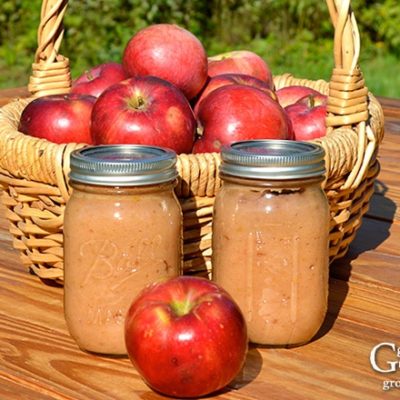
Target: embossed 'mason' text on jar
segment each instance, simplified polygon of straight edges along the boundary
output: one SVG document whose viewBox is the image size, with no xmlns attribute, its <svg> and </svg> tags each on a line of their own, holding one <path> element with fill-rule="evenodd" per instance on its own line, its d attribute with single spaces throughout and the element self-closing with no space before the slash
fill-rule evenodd
<svg viewBox="0 0 400 400">
<path fill-rule="evenodd" d="M 312 143 L 274 140 L 238 142 L 223 150 L 220 174 L 223 181 L 222 189 L 217 193 L 214 207 L 212 249 L 213 280 L 230 292 L 241 308 L 247 321 L 250 341 L 261 344 L 278 345 L 295 345 L 307 342 L 317 333 L 325 318 L 327 307 L 328 285 L 329 219 L 329 205 L 321 184 L 325 172 L 323 148 Z"/>
<path fill-rule="evenodd" d="M 177 176 L 175 152 L 151 146 L 127 145 L 89 147 L 72 152 L 70 180 L 73 191 L 66 207 L 64 219 L 64 310 L 69 332 L 82 350 L 106 354 L 126 354 L 124 338 L 124 327 L 125 315 L 133 299 L 146 285 L 159 279 L 176 276 L 181 273 L 182 253 L 182 212 L 174 191 Z"/>
</svg>

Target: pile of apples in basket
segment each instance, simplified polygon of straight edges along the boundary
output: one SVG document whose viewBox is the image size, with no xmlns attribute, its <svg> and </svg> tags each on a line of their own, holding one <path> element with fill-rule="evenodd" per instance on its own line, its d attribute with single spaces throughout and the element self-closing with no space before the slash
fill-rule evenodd
<svg viewBox="0 0 400 400">
<path fill-rule="evenodd" d="M 325 135 L 326 96 L 310 88 L 299 86 L 290 86 L 275 91 L 271 71 L 267 63 L 255 53 L 243 49 L 208 58 L 202 43 L 189 31 L 172 24 L 160 24 L 150 26 L 136 33 L 127 44 L 120 63 L 110 62 L 92 68 L 74 81 L 70 94 L 47 96 L 33 100 L 22 113 L 19 129 L 23 133 L 58 143 L 73 142 L 91 144 L 144 144 L 171 148 L 178 154 L 185 153 L 219 152 L 222 146 L 238 140 L 263 139 L 309 140 Z"/>
</svg>

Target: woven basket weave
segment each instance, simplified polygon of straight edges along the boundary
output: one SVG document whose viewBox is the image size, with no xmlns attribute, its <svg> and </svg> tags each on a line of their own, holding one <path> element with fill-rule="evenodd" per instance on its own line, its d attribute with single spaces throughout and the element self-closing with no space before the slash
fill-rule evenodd
<svg viewBox="0 0 400 400">
<path fill-rule="evenodd" d="M 26 104 L 34 98 L 50 94 L 68 93 L 71 85 L 69 60 L 58 53 L 63 35 L 62 21 L 68 2 L 64 0 L 43 0 L 41 18 L 38 33 L 38 47 L 32 67 L 32 74 L 28 88 L 32 95 L 30 99 L 18 99 L 0 109 L 0 184 L 3 190 L 2 201 L 6 205 L 14 247 L 20 251 L 23 263 L 42 279 L 63 282 L 63 238 L 62 233 L 64 208 L 71 191 L 68 184 L 69 158 L 71 151 L 84 145 L 78 144 L 59 145 L 24 135 L 17 130 L 20 115 Z M 330 257 L 331 261 L 344 255 L 360 226 L 362 217 L 367 210 L 373 187 L 379 168 L 376 158 L 378 147 L 383 135 L 383 112 L 378 102 L 367 89 L 358 65 L 360 42 L 356 21 L 349 0 L 326 0 L 334 28 L 334 68 L 330 82 L 297 79 L 288 74 L 274 77 L 276 89 L 293 84 L 308 86 L 328 95 L 327 136 L 315 141 L 322 145 L 326 152 L 327 179 L 325 183 L 325 190 L 329 200 L 331 213 L 330 230 Z M 184 268 L 187 273 L 204 274 L 210 269 L 212 212 L 214 196 L 220 185 L 218 176 L 219 154 L 178 155 L 178 166 L 180 177 L 177 193 L 182 206 L 184 217 Z"/>
</svg>

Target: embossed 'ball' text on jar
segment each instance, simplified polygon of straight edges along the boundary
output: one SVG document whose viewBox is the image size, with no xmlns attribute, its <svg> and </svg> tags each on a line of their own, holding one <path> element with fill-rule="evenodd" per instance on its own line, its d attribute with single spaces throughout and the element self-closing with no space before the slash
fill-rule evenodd
<svg viewBox="0 0 400 400">
<path fill-rule="evenodd" d="M 73 191 L 66 207 L 64 220 L 64 312 L 69 332 L 81 349 L 97 353 L 119 355 L 126 354 L 124 335 L 125 314 L 134 298 L 145 286 L 157 280 L 177 276 L 182 272 L 182 211 L 174 192 L 177 176 L 175 152 L 152 146 L 128 145 L 112 145 L 108 146 L 94 146 L 74 151 L 71 155 L 71 166 L 70 181 Z"/>
<path fill-rule="evenodd" d="M 270 140 L 236 142 L 223 150 L 220 172 L 223 184 L 215 199 L 213 220 L 212 255 L 213 280 L 227 290 L 238 303 L 247 321 L 250 341 L 266 345 L 299 345 L 310 341 L 322 325 L 327 311 L 329 247 L 329 204 L 321 185 L 325 171 L 324 152 L 320 146 L 305 142 Z"/>
</svg>

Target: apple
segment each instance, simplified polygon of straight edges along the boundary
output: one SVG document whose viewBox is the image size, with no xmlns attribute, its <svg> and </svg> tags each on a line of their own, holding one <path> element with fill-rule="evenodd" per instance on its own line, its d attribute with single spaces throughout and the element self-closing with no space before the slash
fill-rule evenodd
<svg viewBox="0 0 400 400">
<path fill-rule="evenodd" d="M 231 382 L 241 370 L 244 364 L 248 346 L 247 327 L 241 311 L 230 295 L 215 283 L 204 278 L 187 276 L 180 276 L 166 281 L 157 282 L 144 289 L 133 302 L 127 314 L 125 322 L 125 340 L 128 354 L 133 364 L 147 384 L 156 391 L 175 398 L 190 397 L 200 397 L 219 390 Z"/>
<path fill-rule="evenodd" d="M 185 94 L 188 99 L 194 98 L 200 91 L 206 82 L 207 78 L 207 56 L 204 47 L 197 37 L 185 29 L 176 25 L 170 24 L 155 24 L 141 30 L 132 37 L 124 50 L 122 62 L 124 68 L 129 76 L 141 76 L 152 75 L 166 80 L 174 84 Z"/>
<path fill-rule="evenodd" d="M 64 95 L 49 95 L 38 98 L 29 103 L 24 109 L 21 115 L 18 130 L 23 133 L 27 134 L 34 137 L 46 139 L 55 143 L 67 143 L 72 142 L 93 144 L 90 130 L 91 120 L 91 113 L 96 99 L 94 96 L 78 94 L 66 94 Z"/>
<path fill-rule="evenodd" d="M 295 140 L 309 140 L 325 136 L 326 132 L 326 126 L 325 122 L 327 111 L 326 102 L 321 98 L 311 94 L 306 96 L 295 103 L 288 106 L 285 109 L 292 123 L 295 137 Z"/>
<path fill-rule="evenodd" d="M 72 93 L 88 94 L 97 97 L 107 88 L 112 85 L 128 78 L 121 64 L 114 62 L 108 62 L 96 66 L 86 71 L 72 83 L 71 92 Z"/>
<path fill-rule="evenodd" d="M 212 152 L 220 152 L 221 147 L 240 140 L 259 139 L 294 139 L 291 123 L 284 109 L 268 94 L 258 88 L 241 85 L 228 85 L 216 89 L 203 100 L 198 111 L 198 119 L 201 136 L 194 144 L 193 153 Z"/>
<path fill-rule="evenodd" d="M 268 84 L 272 90 L 274 87 L 273 80 L 271 71 L 267 63 L 258 55 L 252 51 L 244 50 L 237 50 L 216 55 L 208 58 L 208 75 L 211 77 L 218 75 L 229 73 L 239 73 L 253 76 L 268 83 Z"/>
<path fill-rule="evenodd" d="M 97 100 L 93 108 L 91 132 L 95 144 L 144 144 L 170 148 L 178 153 L 190 153 L 192 149 L 196 127 L 196 121 L 188 101 L 181 91 L 169 82 L 152 76 L 130 78 L 114 85 L 104 91 Z"/>
<path fill-rule="evenodd" d="M 326 103 L 327 97 L 318 91 L 309 87 L 297 85 L 287 86 L 276 90 L 276 94 L 279 102 L 283 108 L 291 104 L 295 103 L 302 98 L 308 95 L 313 95 L 315 99 Z"/>
<path fill-rule="evenodd" d="M 202 101 L 213 91 L 220 87 L 233 84 L 246 85 L 258 88 L 268 94 L 272 98 L 277 101 L 277 97 L 274 91 L 270 87 L 268 83 L 259 79 L 249 75 L 233 73 L 223 74 L 212 77 L 204 88 L 195 104 L 194 111 L 195 115 L 197 115 L 198 109 Z"/>
</svg>

